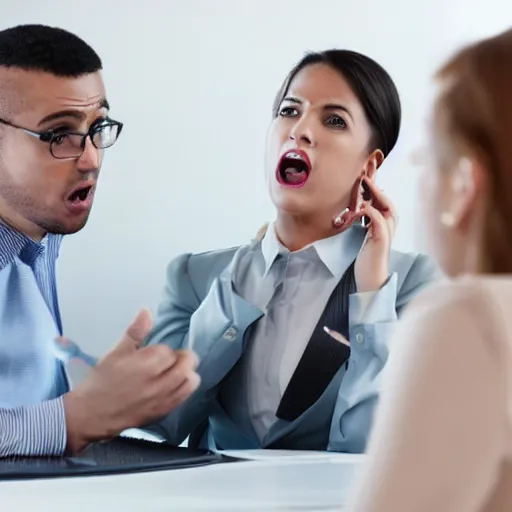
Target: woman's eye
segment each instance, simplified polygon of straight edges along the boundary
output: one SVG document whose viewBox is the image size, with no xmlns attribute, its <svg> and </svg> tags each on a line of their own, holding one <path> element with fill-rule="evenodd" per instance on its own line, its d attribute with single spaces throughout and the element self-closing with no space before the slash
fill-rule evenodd
<svg viewBox="0 0 512 512">
<path fill-rule="evenodd" d="M 344 120 L 339 116 L 335 115 L 328 117 L 327 123 L 328 125 L 333 126 L 339 128 L 345 128 L 346 124 Z"/>
<path fill-rule="evenodd" d="M 294 117 L 298 115 L 298 110 L 292 107 L 285 107 L 280 110 L 280 115 L 284 117 Z"/>
</svg>

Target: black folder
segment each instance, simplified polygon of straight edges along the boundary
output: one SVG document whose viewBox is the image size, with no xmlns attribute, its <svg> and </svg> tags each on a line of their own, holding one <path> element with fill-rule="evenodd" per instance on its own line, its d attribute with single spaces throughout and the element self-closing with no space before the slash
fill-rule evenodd
<svg viewBox="0 0 512 512">
<path fill-rule="evenodd" d="M 155 442 L 131 438 L 119 437 L 109 441 L 92 444 L 77 456 L 69 457 L 17 457 L 0 459 L 0 481 L 5 480 L 38 479 L 45 478 L 108 475 L 188 468 L 192 467 L 236 461 L 236 459 L 206 450 L 194 449 L 173 446 L 164 442 Z"/>
</svg>

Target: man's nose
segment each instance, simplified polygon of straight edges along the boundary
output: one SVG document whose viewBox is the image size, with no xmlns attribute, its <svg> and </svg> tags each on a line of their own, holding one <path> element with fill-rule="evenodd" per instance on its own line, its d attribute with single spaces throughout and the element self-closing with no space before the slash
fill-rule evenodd
<svg viewBox="0 0 512 512">
<path fill-rule="evenodd" d="M 98 171 L 101 165 L 102 155 L 103 150 L 100 150 L 95 147 L 88 136 L 85 140 L 84 150 L 77 163 L 78 170 L 85 172 Z"/>
</svg>

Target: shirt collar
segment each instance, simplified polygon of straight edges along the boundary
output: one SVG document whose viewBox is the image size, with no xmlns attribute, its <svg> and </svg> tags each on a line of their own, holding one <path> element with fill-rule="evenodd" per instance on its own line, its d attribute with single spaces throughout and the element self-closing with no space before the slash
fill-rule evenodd
<svg viewBox="0 0 512 512">
<path fill-rule="evenodd" d="M 35 241 L 26 235 L 0 221 L 0 271 L 13 261 L 17 257 L 19 257 L 28 263 L 32 263 L 39 255 L 43 254 L 46 248 L 51 246 L 57 256 L 58 250 L 62 239 L 62 235 L 56 235 L 48 234 L 39 242 Z"/>
<path fill-rule="evenodd" d="M 289 252 L 279 241 L 276 234 L 275 230 L 274 223 L 270 223 L 264 236 L 261 243 L 261 248 L 265 263 L 264 276 L 268 273 L 272 265 L 280 253 L 282 255 L 289 254 Z"/>
<path fill-rule="evenodd" d="M 274 223 L 271 223 L 268 227 L 264 237 L 261 243 L 261 248 L 265 263 L 265 268 L 264 275 L 267 274 L 278 256 L 287 256 L 293 254 L 307 253 L 311 254 L 313 252 L 335 278 L 341 279 L 342 276 L 350 262 L 347 262 L 345 256 L 350 253 L 347 249 L 349 242 L 349 235 L 350 229 L 344 232 L 325 239 L 319 240 L 305 247 L 299 251 L 292 253 L 282 245 L 277 236 Z"/>
</svg>

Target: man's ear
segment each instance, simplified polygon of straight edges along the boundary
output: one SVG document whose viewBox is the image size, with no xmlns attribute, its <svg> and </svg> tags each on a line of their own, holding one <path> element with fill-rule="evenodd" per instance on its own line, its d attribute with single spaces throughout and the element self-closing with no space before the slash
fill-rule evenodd
<svg viewBox="0 0 512 512">
<path fill-rule="evenodd" d="M 384 160 L 384 155 L 380 149 L 376 149 L 367 159 L 364 171 L 364 173 L 370 180 L 374 181 L 377 171 L 382 164 Z"/>
</svg>

